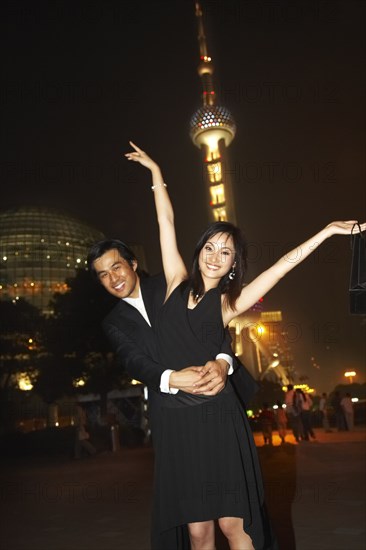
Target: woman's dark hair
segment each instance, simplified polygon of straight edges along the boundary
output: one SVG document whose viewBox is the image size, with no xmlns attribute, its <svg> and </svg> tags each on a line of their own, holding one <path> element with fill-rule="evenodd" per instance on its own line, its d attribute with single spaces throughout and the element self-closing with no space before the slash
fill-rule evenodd
<svg viewBox="0 0 366 550">
<path fill-rule="evenodd" d="M 239 228 L 228 222 L 215 222 L 210 224 L 199 240 L 194 251 L 192 267 L 190 278 L 190 285 L 194 296 L 202 296 L 204 293 L 204 283 L 199 268 L 199 255 L 204 245 L 215 235 L 224 233 L 232 237 L 235 250 L 235 257 L 233 263 L 235 262 L 235 277 L 231 281 L 229 277 L 229 271 L 220 281 L 218 287 L 223 295 L 225 293 L 225 301 L 228 306 L 233 309 L 244 285 L 244 278 L 247 266 L 247 245 L 243 233 Z"/>
<path fill-rule="evenodd" d="M 125 259 L 129 264 L 132 268 L 134 262 L 137 262 L 137 258 L 133 252 L 126 244 L 119 240 L 115 239 L 108 239 L 97 242 L 93 245 L 89 251 L 87 258 L 87 262 L 88 268 L 91 273 L 96 280 L 97 278 L 96 270 L 93 263 L 105 253 L 109 251 L 114 249 L 118 251 L 121 257 Z M 138 270 L 135 271 L 138 273 Z"/>
</svg>

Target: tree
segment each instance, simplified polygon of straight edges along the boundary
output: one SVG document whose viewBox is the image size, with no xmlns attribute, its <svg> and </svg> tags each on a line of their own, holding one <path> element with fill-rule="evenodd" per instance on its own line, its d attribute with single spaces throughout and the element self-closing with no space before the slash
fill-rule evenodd
<svg viewBox="0 0 366 550">
<path fill-rule="evenodd" d="M 55 294 L 52 303 L 54 314 L 47 325 L 48 350 L 55 354 L 75 354 L 83 359 L 87 353 L 94 351 L 109 351 L 109 347 L 101 328 L 101 322 L 104 317 L 118 300 L 107 293 L 104 289 L 93 281 L 89 273 L 84 270 L 79 270 L 75 278 L 66 281 L 70 290 L 63 294 L 59 293 Z"/>
<path fill-rule="evenodd" d="M 7 413 L 11 390 L 17 387 L 18 378 L 21 373 L 27 374 L 30 379 L 33 379 L 36 373 L 36 361 L 38 353 L 42 350 L 42 333 L 44 325 L 44 319 L 39 310 L 22 299 L 15 301 L 0 301 L 0 324 L 1 328 L 0 337 L 0 421 L 3 427 L 8 424 Z"/>
<path fill-rule="evenodd" d="M 65 396 L 70 396 L 76 392 L 72 381 L 78 376 L 78 370 L 73 358 L 56 355 L 56 356 L 46 353 L 38 358 L 37 367 L 37 375 L 34 384 L 34 391 L 41 397 L 43 401 L 49 405 L 53 404 L 59 399 Z"/>
<path fill-rule="evenodd" d="M 54 315 L 47 324 L 47 347 L 56 365 L 64 364 L 74 381 L 78 378 L 82 378 L 85 384 L 77 391 L 97 393 L 101 395 L 102 412 L 105 412 L 106 396 L 109 390 L 124 387 L 129 379 L 115 360 L 109 344 L 101 328 L 102 319 L 118 300 L 107 293 L 102 287 L 94 282 L 88 272 L 80 270 L 76 277 L 67 281 L 70 290 L 64 294 L 55 294 L 53 302 Z M 48 384 L 52 384 L 52 379 L 48 378 Z"/>
</svg>

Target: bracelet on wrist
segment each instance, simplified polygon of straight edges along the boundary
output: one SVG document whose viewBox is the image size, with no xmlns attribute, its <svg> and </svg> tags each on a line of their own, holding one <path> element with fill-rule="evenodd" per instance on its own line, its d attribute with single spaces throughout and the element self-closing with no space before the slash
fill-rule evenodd
<svg viewBox="0 0 366 550">
<path fill-rule="evenodd" d="M 164 183 L 159 183 L 151 186 L 151 188 L 154 192 L 155 188 L 160 187 L 167 187 L 167 184 L 163 182 Z"/>
</svg>

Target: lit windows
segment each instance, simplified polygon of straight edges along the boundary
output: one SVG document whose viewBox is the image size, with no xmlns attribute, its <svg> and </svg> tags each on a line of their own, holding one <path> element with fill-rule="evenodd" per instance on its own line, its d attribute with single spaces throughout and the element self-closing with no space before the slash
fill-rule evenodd
<svg viewBox="0 0 366 550">
<path fill-rule="evenodd" d="M 210 187 L 211 201 L 211 205 L 216 205 L 220 204 L 225 203 L 225 193 L 224 186 L 225 185 L 221 184 L 220 185 L 212 186 Z"/>
</svg>

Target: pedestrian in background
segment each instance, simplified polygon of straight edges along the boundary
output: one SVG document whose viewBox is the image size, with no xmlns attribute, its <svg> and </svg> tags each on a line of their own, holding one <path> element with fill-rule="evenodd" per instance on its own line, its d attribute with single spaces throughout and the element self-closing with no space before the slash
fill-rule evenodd
<svg viewBox="0 0 366 550">
<path fill-rule="evenodd" d="M 353 430 L 354 426 L 354 410 L 352 401 L 350 393 L 346 393 L 344 397 L 341 400 L 340 404 L 343 410 L 343 412 L 345 420 L 347 430 L 349 431 Z"/>
<path fill-rule="evenodd" d="M 275 417 L 278 433 L 281 440 L 281 444 L 284 444 L 287 431 L 287 420 L 286 413 L 280 401 L 277 401 L 277 408 L 275 412 Z"/>
<path fill-rule="evenodd" d="M 89 433 L 86 428 L 87 424 L 87 418 L 86 411 L 83 405 L 79 404 L 76 408 L 75 427 L 75 442 L 74 455 L 75 459 L 80 459 L 82 455 L 82 451 L 85 450 L 90 456 L 94 456 L 96 453 L 96 449 L 90 441 L 90 437 Z"/>
<path fill-rule="evenodd" d="M 322 425 L 325 432 L 331 433 L 332 431 L 330 428 L 328 412 L 328 403 L 327 394 L 324 392 L 321 397 L 319 403 L 319 410 L 320 412 Z"/>
<path fill-rule="evenodd" d="M 259 415 L 261 427 L 265 445 L 273 445 L 272 435 L 273 433 L 274 413 L 269 407 L 269 403 L 263 403 L 263 408 Z"/>
<path fill-rule="evenodd" d="M 346 424 L 344 412 L 341 402 L 340 392 L 336 391 L 333 395 L 331 402 L 335 415 L 336 425 L 338 431 L 345 431 L 346 429 Z"/>
<path fill-rule="evenodd" d="M 302 431 L 300 412 L 294 405 L 295 391 L 293 385 L 289 384 L 287 387 L 287 391 L 285 395 L 286 414 L 289 428 L 291 429 L 295 438 L 296 442 L 299 442 Z"/>
<path fill-rule="evenodd" d="M 295 394 L 294 400 L 294 404 L 295 408 L 299 411 L 301 419 L 302 425 L 302 439 L 309 442 L 309 435 L 312 439 L 316 439 L 315 433 L 313 432 L 311 424 L 311 414 L 312 400 L 309 394 L 305 393 L 299 388 L 297 388 Z"/>
</svg>

